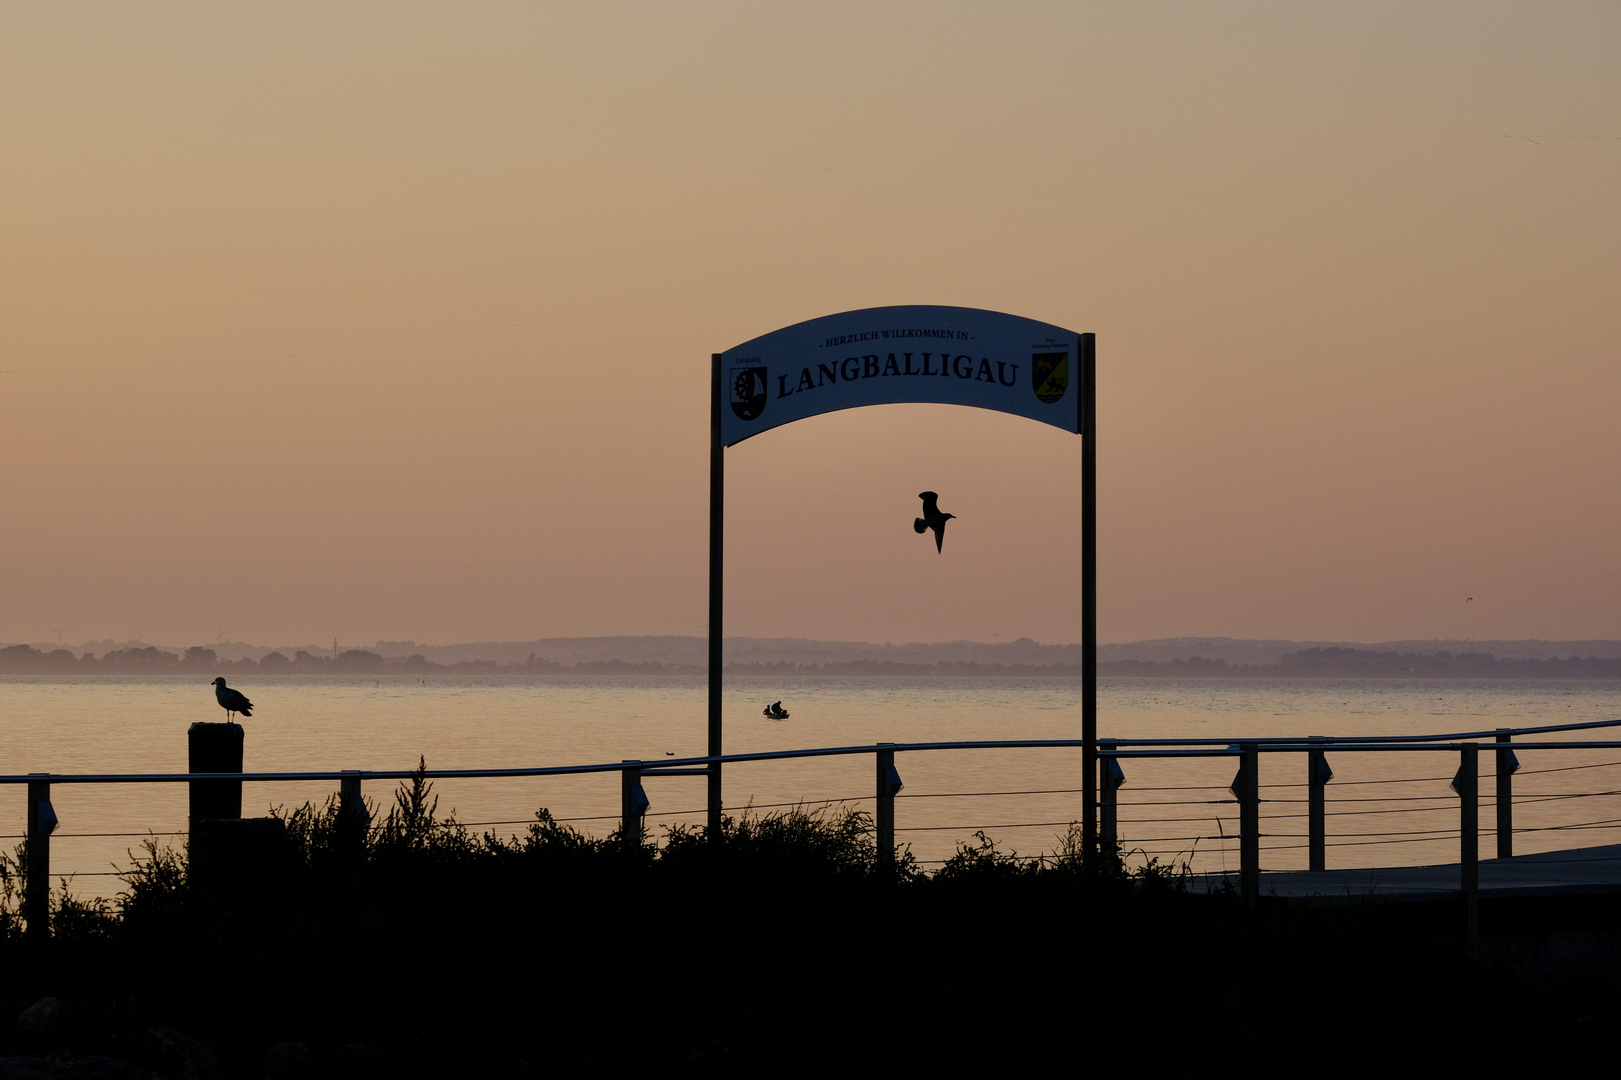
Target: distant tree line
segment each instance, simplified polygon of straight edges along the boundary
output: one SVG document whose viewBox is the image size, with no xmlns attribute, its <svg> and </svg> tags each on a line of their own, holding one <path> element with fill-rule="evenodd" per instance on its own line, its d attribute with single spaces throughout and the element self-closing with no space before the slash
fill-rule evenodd
<svg viewBox="0 0 1621 1080">
<path fill-rule="evenodd" d="M 1099 676 L 1135 678 L 1398 678 L 1621 679 L 1621 658 L 1499 659 L 1487 653 L 1454 654 L 1444 651 L 1428 654 L 1381 652 L 1336 647 L 1308 649 L 1282 656 L 1276 665 L 1231 664 L 1224 660 L 1196 657 L 1166 661 L 1127 660 L 1098 663 Z M 828 664 L 760 663 L 728 665 L 728 673 L 745 675 L 964 676 L 1082 677 L 1081 664 L 1001 665 L 968 662 L 910 663 L 889 661 L 861 660 Z"/>
<path fill-rule="evenodd" d="M 1317 647 L 1283 655 L 1276 665 L 1242 665 L 1197 657 L 1166 662 L 1128 660 L 1099 664 L 1100 674 L 1119 677 L 1280 678 L 1489 679 L 1621 679 L 1621 658 L 1578 657 L 1533 659 L 1498 658 L 1488 653 L 1399 653 L 1336 647 Z"/>
<path fill-rule="evenodd" d="M 728 674 L 747 676 L 773 677 L 787 675 L 860 676 L 900 677 L 929 676 L 943 677 L 966 676 L 1081 677 L 1082 665 L 1058 663 L 1047 665 L 1013 664 L 1004 665 L 979 663 L 968 661 L 944 661 L 933 663 L 913 663 L 900 661 L 862 659 L 853 661 L 801 664 L 786 661 L 770 662 L 734 663 L 726 666 Z"/>
<path fill-rule="evenodd" d="M 359 648 L 327 656 L 298 650 L 290 657 L 276 650 L 260 658 L 220 659 L 212 648 L 193 646 L 181 654 L 151 646 L 77 655 L 67 648 L 45 651 L 21 643 L 0 649 L 0 674 L 112 674 L 213 673 L 407 675 L 621 675 L 636 676 L 703 675 L 703 666 L 681 663 L 604 660 L 562 664 L 531 655 L 522 663 L 502 665 L 490 659 L 437 663 L 420 654 L 392 658 Z M 1198 657 L 1160 661 L 1125 660 L 1099 663 L 1100 676 L 1138 678 L 1621 679 L 1621 658 L 1501 659 L 1487 653 L 1402 653 L 1331 647 L 1308 649 L 1284 655 L 1276 665 L 1245 665 Z M 727 665 L 728 675 L 767 678 L 790 676 L 909 677 L 1082 677 L 1082 664 L 988 664 L 963 661 L 916 663 L 869 659 L 828 663 L 758 662 Z"/>
<path fill-rule="evenodd" d="M 531 655 L 522 663 L 503 665 L 491 660 L 468 660 L 445 664 L 432 661 L 419 654 L 391 658 L 368 650 L 352 649 L 329 656 L 298 649 L 291 657 L 275 650 L 258 659 L 221 659 L 212 648 L 193 646 L 181 654 L 151 646 L 110 651 L 98 656 L 88 651 L 79 656 L 67 649 L 45 651 L 23 644 L 0 648 L 0 674 L 132 674 L 256 672 L 266 674 L 439 674 L 462 675 L 495 674 L 675 674 L 702 673 L 702 668 L 689 665 L 658 663 L 631 663 L 613 660 L 564 665 Z"/>
<path fill-rule="evenodd" d="M 1621 679 L 1621 658 L 1582 657 L 1517 659 L 1496 657 L 1488 653 L 1452 653 L 1444 651 L 1429 654 L 1385 652 L 1344 648 L 1314 648 L 1286 655 L 1280 659 L 1279 673 L 1287 677 L 1314 676 L 1396 678 Z"/>
</svg>

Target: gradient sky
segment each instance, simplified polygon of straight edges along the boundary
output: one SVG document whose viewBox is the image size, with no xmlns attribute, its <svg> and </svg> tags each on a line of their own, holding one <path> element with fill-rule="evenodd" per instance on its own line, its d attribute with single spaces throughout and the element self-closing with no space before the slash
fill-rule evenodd
<svg viewBox="0 0 1621 1080">
<path fill-rule="evenodd" d="M 999 309 L 1099 334 L 1100 632 L 1107 642 L 1178 634 L 1362 640 L 1429 637 L 1621 638 L 1621 8 L 1614 4 L 406 4 L 0 4 L 0 641 L 125 639 L 167 642 L 446 641 L 705 631 L 708 355 L 780 326 L 849 307 L 928 302 Z M 1079 639 L 1079 439 L 1026 420 L 950 407 L 890 406 L 805 420 L 729 450 L 728 633 L 899 640 Z M 909 526 L 926 487 L 955 515 L 942 556 Z"/>
</svg>

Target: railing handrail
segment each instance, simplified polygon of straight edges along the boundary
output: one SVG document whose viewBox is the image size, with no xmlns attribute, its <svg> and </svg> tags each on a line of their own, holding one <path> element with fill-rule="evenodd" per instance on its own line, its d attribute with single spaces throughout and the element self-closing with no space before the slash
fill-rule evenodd
<svg viewBox="0 0 1621 1080">
<path fill-rule="evenodd" d="M 1621 727 L 1621 718 L 1577 723 L 1516 728 L 1498 728 L 1475 731 L 1420 735 L 1327 737 L 1309 736 L 1251 738 L 1202 738 L 1168 739 L 1099 738 L 1099 743 L 1111 743 L 1117 746 L 1184 746 L 1201 745 L 1222 746 L 1246 742 L 1259 742 L 1273 746 L 1285 744 L 1314 748 L 1325 742 L 1348 744 L 1363 742 L 1385 743 L 1459 741 L 1493 738 L 1503 734 L 1511 737 L 1607 727 Z"/>
<path fill-rule="evenodd" d="M 429 770 L 330 770 L 303 772 L 236 773 L 32 774 L 0 775 L 0 784 L 47 780 L 52 783 L 97 783 L 186 782 L 213 779 L 253 782 L 340 780 L 347 777 L 365 780 L 409 779 L 420 774 L 429 779 L 494 778 L 622 772 L 626 767 L 638 767 L 646 771 L 701 765 L 876 753 L 878 744 L 677 758 L 669 757 L 584 765 L 506 768 Z M 1084 747 L 1084 741 L 1079 739 L 1054 740 L 985 740 L 884 744 L 884 748 L 899 751 L 968 749 Z"/>
<path fill-rule="evenodd" d="M 36 780 L 57 784 L 86 783 L 177 783 L 205 780 L 256 782 L 332 781 L 353 778 L 364 780 L 404 780 L 420 775 L 427 779 L 513 778 L 621 772 L 631 765 L 655 774 L 671 769 L 759 761 L 870 754 L 882 748 L 899 752 L 946 750 L 1041 748 L 1081 748 L 1086 744 L 1081 739 L 1033 739 L 1025 740 L 969 740 L 861 745 L 676 758 L 664 758 L 582 765 L 504 768 L 418 770 L 324 770 L 293 772 L 51 774 L 47 773 L 0 775 L 0 784 L 21 784 Z M 1261 752 L 1335 751 L 1402 751 L 1457 750 L 1463 741 L 1478 738 L 1621 726 L 1621 719 L 1585 723 L 1434 736 L 1396 736 L 1158 740 L 1101 739 L 1099 744 L 1110 744 L 1105 753 L 1117 757 L 1224 757 L 1240 755 L 1239 744 L 1254 743 Z M 1566 742 L 1513 742 L 1516 750 L 1553 749 L 1621 749 L 1621 741 L 1570 741 Z M 1126 746 L 1142 746 L 1156 749 L 1119 750 Z"/>
<path fill-rule="evenodd" d="M 1240 740 L 1244 744 L 1254 744 L 1260 752 L 1280 752 L 1297 753 L 1310 750 L 1339 753 L 1358 752 L 1407 752 L 1458 751 L 1470 740 L 1426 743 L 1368 743 L 1350 742 L 1342 744 L 1325 738 L 1320 742 L 1311 744 L 1291 743 L 1283 744 L 1258 740 Z M 1099 757 L 1143 758 L 1239 757 L 1242 752 L 1235 742 L 1230 749 L 1192 749 L 1100 750 Z M 1498 743 L 1476 742 L 1482 750 L 1502 749 L 1523 750 L 1580 749 L 1608 749 L 1621 750 L 1621 741 L 1567 741 Z"/>
</svg>

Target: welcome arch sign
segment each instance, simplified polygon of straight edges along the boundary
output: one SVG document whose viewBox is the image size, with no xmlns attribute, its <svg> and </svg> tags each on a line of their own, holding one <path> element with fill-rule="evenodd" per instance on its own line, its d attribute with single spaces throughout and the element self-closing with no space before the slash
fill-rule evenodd
<svg viewBox="0 0 1621 1080">
<path fill-rule="evenodd" d="M 895 403 L 938 403 L 980 408 L 1023 416 L 1082 436 L 1083 831 L 1088 838 L 1096 836 L 1096 780 L 1095 336 L 1014 315 L 973 308 L 915 305 L 859 309 L 808 320 L 761 336 L 712 357 L 708 693 L 708 757 L 722 755 L 722 627 L 725 448 L 792 421 L 844 409 Z M 708 821 L 710 835 L 719 838 L 723 804 L 720 762 L 709 764 Z"/>
</svg>

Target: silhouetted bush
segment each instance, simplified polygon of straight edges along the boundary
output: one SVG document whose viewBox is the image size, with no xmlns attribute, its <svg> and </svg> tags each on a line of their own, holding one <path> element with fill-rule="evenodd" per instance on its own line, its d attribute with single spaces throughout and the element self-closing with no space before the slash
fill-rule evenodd
<svg viewBox="0 0 1621 1080">
<path fill-rule="evenodd" d="M 1010 1075 L 1048 1066 L 1222 1071 L 1261 1048 L 1267 1061 L 1319 1060 L 1327 1039 L 1336 1065 L 1445 1046 L 1456 1062 L 1491 1044 L 1506 1010 L 1529 1036 L 1573 1048 L 1614 1038 L 1605 999 L 1590 997 L 1579 1019 L 1508 972 L 1469 961 L 1442 924 L 1384 904 L 1248 908 L 1231 892 L 1195 895 L 1183 870 L 1155 863 L 1136 869 L 1086 854 L 1077 832 L 1039 860 L 1003 852 L 983 833 L 928 875 L 903 850 L 891 871 L 880 864 L 868 815 L 832 807 L 727 818 L 721 843 L 681 825 L 635 842 L 588 836 L 541 810 L 520 836 L 480 834 L 444 816 L 421 768 L 361 830 L 349 827 L 337 801 L 276 811 L 275 845 L 250 867 L 202 872 L 183 852 L 148 840 L 114 904 L 61 897 L 52 941 L 29 943 L 15 918 L 16 857 L 1 864 L 0 1018 L 51 996 L 66 1010 L 51 1032 L 13 1030 L 0 1056 L 64 1047 L 156 1064 L 150 1031 L 183 1032 L 209 1045 L 232 1075 L 258 1075 L 265 1055 L 297 1061 L 299 1075 L 819 1075 L 926 1072 L 948 1075 Z"/>
</svg>

